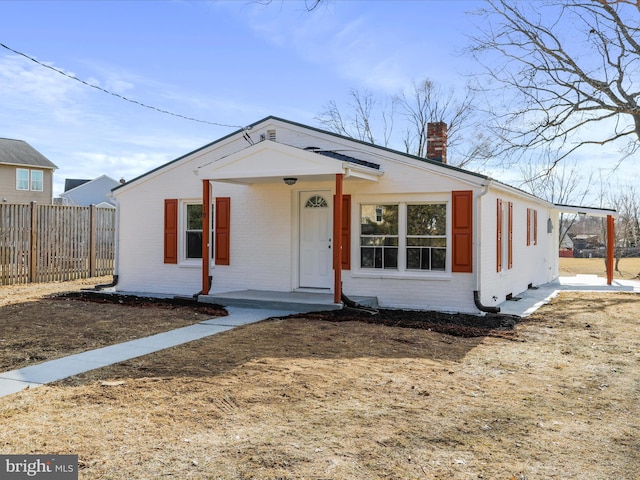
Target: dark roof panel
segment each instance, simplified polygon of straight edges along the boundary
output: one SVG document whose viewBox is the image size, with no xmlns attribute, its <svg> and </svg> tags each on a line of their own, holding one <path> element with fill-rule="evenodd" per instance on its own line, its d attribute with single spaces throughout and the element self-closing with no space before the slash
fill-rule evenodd
<svg viewBox="0 0 640 480">
<path fill-rule="evenodd" d="M 64 193 L 65 192 L 66 192 L 90 181 L 91 180 L 79 179 L 65 179 Z"/>
<path fill-rule="evenodd" d="M 20 165 L 53 169 L 58 167 L 27 143 L 21 140 L 8 139 L 4 138 L 0 138 L 0 164 L 7 164 Z"/>
</svg>

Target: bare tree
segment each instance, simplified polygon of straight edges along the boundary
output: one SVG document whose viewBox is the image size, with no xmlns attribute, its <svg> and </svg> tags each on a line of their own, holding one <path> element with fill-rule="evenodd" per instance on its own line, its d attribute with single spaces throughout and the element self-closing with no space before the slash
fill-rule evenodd
<svg viewBox="0 0 640 480">
<path fill-rule="evenodd" d="M 555 204 L 570 205 L 582 205 L 589 194 L 593 178 L 593 174 L 586 177 L 576 163 L 561 165 L 555 168 L 551 168 L 547 165 L 537 166 L 532 164 L 528 164 L 520 169 L 523 180 L 522 188 L 534 195 Z M 559 244 L 561 245 L 577 219 L 577 215 L 561 212 L 559 219 Z"/>
<path fill-rule="evenodd" d="M 374 144 L 388 146 L 389 138 L 392 131 L 392 120 L 394 113 L 394 106 L 392 102 L 389 109 L 383 107 L 378 110 L 378 104 L 373 95 L 369 90 L 360 91 L 353 88 L 349 93 L 346 112 L 344 117 L 335 101 L 331 100 L 325 107 L 325 110 L 316 118 L 319 122 L 331 131 L 346 136 Z M 377 141 L 373 132 L 375 128 L 372 124 L 377 122 L 377 120 L 381 120 L 382 141 Z"/>
<path fill-rule="evenodd" d="M 454 89 L 444 90 L 430 80 L 426 79 L 414 83 L 409 90 L 379 100 L 368 90 L 350 90 L 346 107 L 341 110 L 335 100 L 330 101 L 316 118 L 323 126 L 336 133 L 371 143 L 389 147 L 394 142 L 394 128 L 398 127 L 401 132 L 399 142 L 407 153 L 422 157 L 426 157 L 427 135 L 427 124 L 434 122 L 444 122 L 448 125 L 447 152 L 448 163 L 461 167 L 473 161 L 482 162 L 489 158 L 492 145 L 487 136 L 476 126 L 474 93 L 468 88 L 462 97 L 457 96 Z"/>
<path fill-rule="evenodd" d="M 635 185 L 628 185 L 614 190 L 608 195 L 606 200 L 610 208 L 615 208 L 618 213 L 618 217 L 615 222 L 615 270 L 620 272 L 619 265 L 621 258 L 628 256 L 636 256 L 640 247 L 640 193 Z"/>
<path fill-rule="evenodd" d="M 486 76 L 478 83 L 486 90 L 491 90 L 492 110 L 495 116 L 495 133 L 506 142 L 505 152 L 530 152 L 532 148 L 546 148 L 553 156 L 554 165 L 580 147 L 623 141 L 622 154 L 629 155 L 640 149 L 640 3 L 635 0 L 550 0 L 531 2 L 514 2 L 510 0 L 487 0 L 488 7 L 482 10 L 481 33 L 473 39 L 472 54 L 485 68 Z M 497 106 L 500 93 L 515 93 L 509 105 Z"/>
</svg>

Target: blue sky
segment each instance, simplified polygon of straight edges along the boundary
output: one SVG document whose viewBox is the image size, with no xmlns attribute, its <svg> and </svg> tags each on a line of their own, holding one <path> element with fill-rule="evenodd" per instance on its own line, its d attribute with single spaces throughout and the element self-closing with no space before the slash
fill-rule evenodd
<svg viewBox="0 0 640 480">
<path fill-rule="evenodd" d="M 350 88 L 368 89 L 377 94 L 394 94 L 425 76 L 442 85 L 465 84 L 465 76 L 476 68 L 472 61 L 460 54 L 474 28 L 468 13 L 484 2 L 460 0 L 370 1 L 333 0 L 308 13 L 303 1 L 273 0 L 269 6 L 248 0 L 220 1 L 77 1 L 0 1 L 0 42 L 37 60 L 110 91 L 148 105 L 222 126 L 190 121 L 144 108 L 70 79 L 0 47 L 0 137 L 24 139 L 60 167 L 55 174 L 54 195 L 61 193 L 65 178 L 94 178 L 103 174 L 130 179 L 270 114 L 317 127 L 316 117 L 331 99 L 343 104 Z"/>
</svg>

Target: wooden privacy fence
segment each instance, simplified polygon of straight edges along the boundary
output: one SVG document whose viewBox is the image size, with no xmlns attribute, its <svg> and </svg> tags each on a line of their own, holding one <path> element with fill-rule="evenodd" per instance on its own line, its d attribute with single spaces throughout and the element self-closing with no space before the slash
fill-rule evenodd
<svg viewBox="0 0 640 480">
<path fill-rule="evenodd" d="M 114 274 L 115 237 L 116 223 L 115 209 L 86 207 L 32 204 L 0 204 L 0 285 L 40 282 L 62 281 Z"/>
</svg>

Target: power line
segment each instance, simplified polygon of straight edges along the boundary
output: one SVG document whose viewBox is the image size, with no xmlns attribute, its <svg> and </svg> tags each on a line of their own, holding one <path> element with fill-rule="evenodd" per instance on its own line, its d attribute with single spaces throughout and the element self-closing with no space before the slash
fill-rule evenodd
<svg viewBox="0 0 640 480">
<path fill-rule="evenodd" d="M 225 124 L 216 122 L 212 122 L 191 117 L 171 112 L 154 106 L 148 105 L 133 99 L 128 98 L 124 96 L 83 80 L 67 73 L 50 65 L 45 64 L 30 56 L 14 49 L 0 42 L 0 47 L 1 47 L 23 57 L 41 66 L 49 69 L 59 74 L 71 79 L 79 82 L 87 86 L 116 97 L 120 99 L 137 105 L 146 108 L 165 114 L 191 121 L 216 126 L 232 128 L 243 128 L 242 126 Z"/>
</svg>

